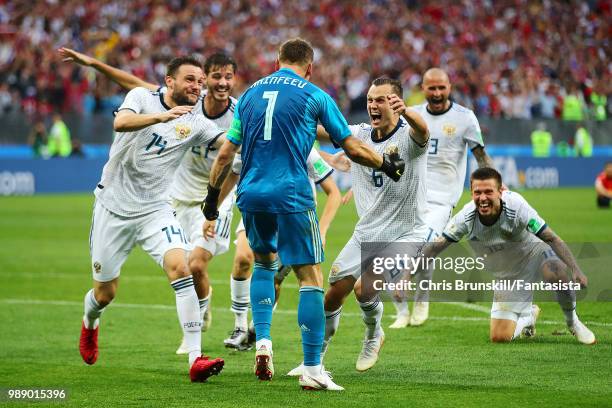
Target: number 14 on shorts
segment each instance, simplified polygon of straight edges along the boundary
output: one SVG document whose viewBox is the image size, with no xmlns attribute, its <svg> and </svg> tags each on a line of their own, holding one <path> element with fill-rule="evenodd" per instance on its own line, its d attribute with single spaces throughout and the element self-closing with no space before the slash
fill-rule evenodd
<svg viewBox="0 0 612 408">
<path fill-rule="evenodd" d="M 187 243 L 187 240 L 182 229 L 182 228 L 171 225 L 172 226 L 162 228 L 161 231 L 165 232 L 167 239 L 169 243 L 173 242 L 173 239 L 180 239 L 181 242 L 185 244 Z"/>
</svg>

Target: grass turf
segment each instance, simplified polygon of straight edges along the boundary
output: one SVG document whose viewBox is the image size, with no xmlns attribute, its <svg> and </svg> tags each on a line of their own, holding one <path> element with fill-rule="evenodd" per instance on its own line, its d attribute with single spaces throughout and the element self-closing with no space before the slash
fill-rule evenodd
<svg viewBox="0 0 612 408">
<path fill-rule="evenodd" d="M 581 303 L 577 310 L 583 321 L 590 323 L 599 343 L 593 346 L 581 346 L 569 335 L 552 335 L 564 329 L 562 315 L 555 303 L 540 304 L 543 310 L 537 338 L 496 346 L 488 342 L 488 302 L 469 308 L 439 302 L 431 306 L 431 319 L 425 326 L 397 331 L 386 329 L 387 339 L 377 366 L 365 373 L 356 373 L 354 366 L 364 330 L 354 300 L 348 299 L 339 330 L 326 357 L 326 366 L 333 371 L 336 381 L 348 389 L 343 393 L 309 393 L 300 391 L 296 380 L 282 375 L 301 361 L 301 344 L 296 320 L 297 286 L 294 276 L 288 277 L 273 324 L 276 376 L 271 383 L 258 383 L 252 374 L 253 352 L 229 352 L 221 343 L 233 326 L 233 316 L 229 310 L 229 275 L 233 250 L 212 260 L 210 275 L 214 288 L 213 327 L 202 336 L 205 353 L 226 358 L 226 367 L 220 375 L 203 384 L 193 384 L 188 381 L 186 357 L 173 354 L 181 339 L 174 306 L 174 296 L 163 272 L 139 249 L 134 250 L 123 268 L 117 299 L 103 315 L 100 340 L 100 358 L 94 366 L 85 366 L 77 349 L 83 295 L 91 286 L 88 238 L 93 198 L 89 195 L 60 195 L 0 198 L 0 388 L 44 387 L 69 389 L 68 401 L 57 403 L 36 402 L 36 406 L 177 406 L 287 406 L 313 403 L 331 406 L 477 406 L 499 404 L 506 406 L 558 406 L 562 404 L 601 407 L 611 405 L 612 308 L 609 303 Z M 567 241 L 612 242 L 612 212 L 595 210 L 593 192 L 589 188 L 527 191 L 523 194 L 555 231 Z M 325 272 L 351 234 L 356 218 L 353 204 L 342 208 L 327 237 Z M 391 321 L 392 305 L 386 305 L 385 328 Z"/>
</svg>

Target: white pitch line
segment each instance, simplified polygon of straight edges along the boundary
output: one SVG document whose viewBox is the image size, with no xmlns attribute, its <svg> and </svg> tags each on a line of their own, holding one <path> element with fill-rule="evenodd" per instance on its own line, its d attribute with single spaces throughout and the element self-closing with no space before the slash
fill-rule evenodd
<svg viewBox="0 0 612 408">
<path fill-rule="evenodd" d="M 43 305 L 79 307 L 83 306 L 83 302 L 71 301 L 28 299 L 0 298 L 0 303 L 10 304 Z M 175 306 L 159 304 L 144 304 L 122 303 L 113 303 L 110 307 L 115 308 L 142 309 L 170 310 L 175 311 Z M 448 316 L 431 316 L 428 318 L 432 320 L 447 321 L 476 322 L 488 322 L 490 318 L 480 317 Z M 279 309 L 277 308 L 274 313 L 289 315 L 297 315 L 297 310 Z M 584 322 L 592 326 L 605 327 L 612 327 L 612 323 L 606 322 Z M 562 321 L 538 320 L 538 324 L 553 325 L 564 325 Z M 222 308 L 216 307 L 212 310 L 218 313 L 232 313 L 228 308 Z M 343 312 L 341 315 L 351 317 L 361 317 L 361 313 L 347 312 Z M 458 303 L 448 303 L 450 304 L 459 305 Z M 474 307 L 479 305 L 470 305 Z"/>
<path fill-rule="evenodd" d="M 72 279 L 76 280 L 83 279 L 90 280 L 92 275 L 84 273 L 83 275 L 75 274 L 44 272 L 38 273 L 26 272 L 21 273 L 0 273 L 0 278 L 40 278 L 63 279 Z M 125 281 L 142 281 L 147 282 L 152 281 L 163 282 L 167 282 L 167 277 L 162 275 L 158 276 L 140 276 L 120 275 L 120 282 Z M 209 282 L 216 285 L 230 285 L 230 278 L 226 280 L 214 279 L 210 279 Z M 282 287 L 292 289 L 297 289 L 300 287 L 296 284 L 290 283 L 284 283 Z"/>
</svg>

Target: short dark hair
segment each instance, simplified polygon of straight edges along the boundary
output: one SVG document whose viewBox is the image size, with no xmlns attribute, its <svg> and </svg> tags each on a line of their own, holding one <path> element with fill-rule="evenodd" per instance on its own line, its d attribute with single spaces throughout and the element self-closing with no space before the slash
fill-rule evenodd
<svg viewBox="0 0 612 408">
<path fill-rule="evenodd" d="M 286 41 L 279 47 L 279 57 L 278 55 L 279 62 L 298 65 L 305 66 L 313 62 L 314 58 L 314 51 L 312 45 L 307 41 L 301 38 L 294 38 Z"/>
<path fill-rule="evenodd" d="M 166 75 L 174 77 L 179 68 L 183 65 L 191 65 L 202 69 L 202 64 L 200 59 L 194 56 L 186 55 L 188 56 L 182 56 L 173 58 L 167 65 L 167 71 Z"/>
<path fill-rule="evenodd" d="M 220 53 L 215 53 L 209 56 L 206 60 L 204 64 L 204 73 L 208 75 L 213 68 L 217 67 L 221 68 L 230 65 L 231 65 L 235 74 L 237 68 L 237 64 L 233 58 L 228 55 L 224 53 L 218 52 Z"/>
<path fill-rule="evenodd" d="M 392 88 L 394 93 L 401 98 L 403 98 L 403 88 L 401 82 L 401 81 L 387 77 L 377 77 L 372 83 L 373 86 L 375 86 L 390 85 Z"/>
<path fill-rule="evenodd" d="M 492 168 L 486 167 L 482 167 L 484 168 L 479 168 L 472 173 L 470 177 L 470 187 L 472 184 L 473 180 L 482 180 L 495 179 L 499 188 L 502 186 L 502 177 L 500 173 L 496 170 Z"/>
</svg>

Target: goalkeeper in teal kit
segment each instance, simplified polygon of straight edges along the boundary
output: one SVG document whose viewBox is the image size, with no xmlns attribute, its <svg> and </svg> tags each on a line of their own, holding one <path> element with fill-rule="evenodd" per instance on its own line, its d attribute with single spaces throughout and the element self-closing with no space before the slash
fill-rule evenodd
<svg viewBox="0 0 612 408">
<path fill-rule="evenodd" d="M 305 389 L 341 390 L 322 369 L 320 359 L 325 323 L 323 304 L 323 282 L 320 264 L 323 260 L 323 250 L 311 187 L 308 177 L 306 161 L 315 139 L 319 121 L 330 136 L 333 143 L 343 148 L 349 158 L 357 163 L 380 170 L 396 181 L 402 176 L 405 164 L 397 155 L 380 155 L 352 136 L 347 124 L 334 101 L 324 92 L 308 81 L 312 72 L 314 54 L 311 45 L 303 39 L 290 39 L 281 45 L 277 63 L 278 71 L 259 80 L 249 87 L 237 103 L 233 122 L 211 171 L 208 191 L 203 210 L 207 220 L 212 221 L 218 216 L 217 205 L 221 186 L 230 169 L 235 153 L 242 147 L 242 170 L 237 192 L 237 203 L 242 214 L 249 243 L 255 254 L 255 264 L 251 282 L 251 304 L 257 339 L 255 373 L 260 380 L 270 380 L 274 373 L 270 330 L 274 300 L 274 275 L 278 267 L 278 255 L 284 264 L 293 266 L 300 285 L 298 312 L 298 322 L 302 335 L 305 370 L 299 384 Z M 214 236 L 214 223 L 205 223 L 205 235 Z"/>
</svg>

